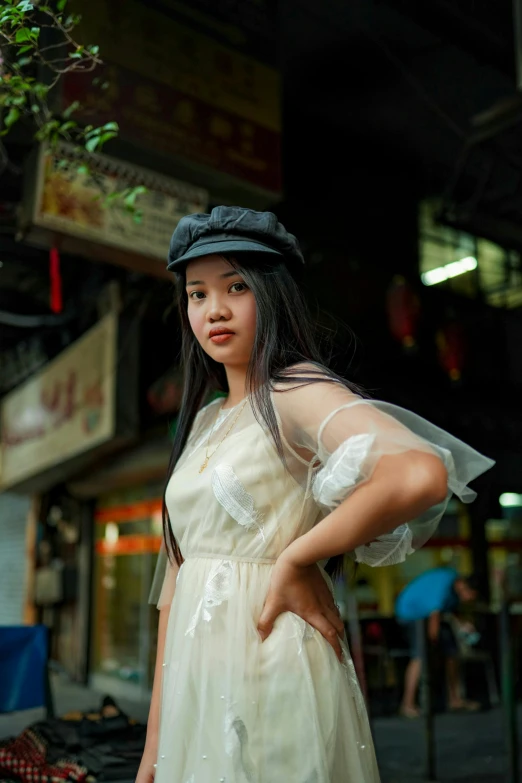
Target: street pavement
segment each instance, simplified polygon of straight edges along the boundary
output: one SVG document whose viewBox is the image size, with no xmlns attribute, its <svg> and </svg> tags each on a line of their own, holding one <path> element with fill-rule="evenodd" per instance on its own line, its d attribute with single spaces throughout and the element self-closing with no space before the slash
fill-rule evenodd
<svg viewBox="0 0 522 783">
<path fill-rule="evenodd" d="M 438 715 L 435 720 L 437 767 L 437 780 L 443 783 L 505 783 L 507 779 L 507 763 L 503 717 L 500 710 L 496 709 L 478 714 L 448 715 Z M 422 720 L 411 721 L 397 717 L 376 718 L 372 723 L 380 769 L 383 783 L 426 783 L 424 728 Z M 101 694 L 65 680 L 63 675 L 53 675 L 52 687 L 58 716 L 74 710 L 88 711 L 100 707 Z M 0 739 L 19 734 L 26 726 L 44 717 L 42 709 L 0 716 Z M 132 702 L 116 697 L 117 702 L 122 710 L 132 717 L 143 722 L 147 720 L 148 704 Z M 519 745 L 522 749 L 522 707 L 518 715 L 519 735 Z M 522 754 L 519 765 L 522 771 Z"/>
</svg>

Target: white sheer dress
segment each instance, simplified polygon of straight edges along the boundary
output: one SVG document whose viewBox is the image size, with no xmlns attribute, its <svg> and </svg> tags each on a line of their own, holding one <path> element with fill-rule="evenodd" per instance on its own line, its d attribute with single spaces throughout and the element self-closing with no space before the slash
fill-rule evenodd
<svg viewBox="0 0 522 783">
<path fill-rule="evenodd" d="M 341 386 L 323 382 L 272 394 L 286 457 L 286 468 L 281 462 L 269 432 L 256 418 L 249 400 L 235 426 L 201 474 L 210 429 L 210 454 L 228 428 L 239 408 L 221 411 L 217 400 L 199 412 L 183 454 L 167 487 L 167 501 L 171 523 L 185 560 L 177 575 L 162 550 L 150 599 L 162 607 L 172 602 L 164 654 L 160 733 L 155 783 L 378 783 L 379 777 L 366 710 L 345 639 L 343 664 L 323 637 L 299 617 L 290 613 L 280 615 L 269 638 L 262 644 L 256 626 L 268 590 L 273 562 L 292 540 L 303 534 L 370 477 L 380 457 L 413 449 L 438 453 L 448 470 L 448 500 L 454 494 L 469 503 L 475 494 L 465 485 L 494 463 L 455 438 L 412 413 L 385 403 L 363 400 Z M 355 553 L 356 559 L 376 566 L 399 562 L 429 539 L 443 513 L 447 501 Z"/>
</svg>

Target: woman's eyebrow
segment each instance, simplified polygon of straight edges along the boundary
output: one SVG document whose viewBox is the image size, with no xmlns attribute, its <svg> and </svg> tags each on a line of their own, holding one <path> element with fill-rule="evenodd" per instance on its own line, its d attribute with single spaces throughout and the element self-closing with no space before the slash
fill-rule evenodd
<svg viewBox="0 0 522 783">
<path fill-rule="evenodd" d="M 220 275 L 221 279 L 236 276 L 241 274 L 237 271 L 237 270 L 233 270 Z M 204 281 L 200 280 L 187 281 L 186 286 L 203 285 L 205 284 Z"/>
</svg>

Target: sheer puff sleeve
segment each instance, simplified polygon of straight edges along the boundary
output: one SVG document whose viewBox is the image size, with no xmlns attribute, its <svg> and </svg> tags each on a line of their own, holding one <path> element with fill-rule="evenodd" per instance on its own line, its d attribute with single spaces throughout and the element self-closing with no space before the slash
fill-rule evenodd
<svg viewBox="0 0 522 783">
<path fill-rule="evenodd" d="M 333 510 L 363 483 L 369 481 L 378 462 L 384 455 L 396 455 L 409 451 L 419 451 L 437 455 L 443 462 L 448 474 L 446 498 L 443 502 L 374 541 L 355 550 L 355 560 L 374 566 L 392 565 L 404 561 L 406 556 L 422 546 L 433 534 L 453 494 L 466 503 L 470 503 L 477 495 L 467 484 L 493 466 L 494 462 L 456 438 L 416 414 L 389 403 L 363 399 L 338 383 L 320 381 L 310 384 L 291 387 L 286 391 L 276 389 L 273 397 L 280 419 L 283 436 L 292 450 L 301 455 L 307 454 L 316 465 L 310 489 L 317 505 L 327 512 Z"/>
</svg>

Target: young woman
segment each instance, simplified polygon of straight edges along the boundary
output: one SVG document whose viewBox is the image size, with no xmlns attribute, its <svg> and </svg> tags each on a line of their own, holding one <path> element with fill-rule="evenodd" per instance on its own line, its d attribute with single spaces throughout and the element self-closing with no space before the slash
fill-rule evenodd
<svg viewBox="0 0 522 783">
<path fill-rule="evenodd" d="M 165 546 L 160 556 L 153 596 L 159 608 L 158 654 L 146 745 L 137 783 L 212 783 L 377 783 L 379 776 L 364 704 L 325 567 L 332 569 L 344 553 L 375 566 L 400 562 L 432 534 L 452 493 L 469 502 L 474 495 L 465 485 L 493 464 L 463 443 L 406 410 L 364 398 L 324 366 L 315 343 L 310 317 L 294 276 L 303 259 L 296 238 L 286 232 L 273 214 L 220 206 L 210 214 L 184 217 L 172 237 L 169 259 L 179 285 L 179 306 L 183 335 L 184 390 L 165 497 Z M 223 390 L 227 396 L 202 407 L 212 390 Z"/>
</svg>

